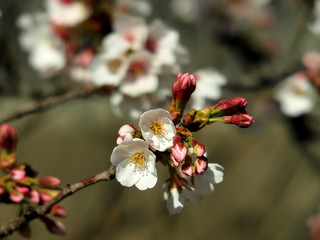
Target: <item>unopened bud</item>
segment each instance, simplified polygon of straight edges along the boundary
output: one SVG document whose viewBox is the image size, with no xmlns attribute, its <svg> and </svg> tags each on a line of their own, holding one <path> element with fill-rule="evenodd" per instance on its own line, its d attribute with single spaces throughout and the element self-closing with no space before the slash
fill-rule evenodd
<svg viewBox="0 0 320 240">
<path fill-rule="evenodd" d="M 196 170 L 197 173 L 201 175 L 201 174 L 207 170 L 208 166 L 208 162 L 207 158 L 203 156 L 203 157 L 198 158 L 195 164 Z"/>
<path fill-rule="evenodd" d="M 61 235 L 65 235 L 67 232 L 66 228 L 61 221 L 51 219 L 44 215 L 39 218 L 46 226 L 48 231 L 54 234 Z"/>
<path fill-rule="evenodd" d="M 48 194 L 43 192 L 41 192 L 40 195 L 40 197 L 43 202 L 47 202 L 51 200 L 52 198 L 53 197 Z"/>
<path fill-rule="evenodd" d="M 173 85 L 172 88 L 173 99 L 181 103 L 187 103 L 189 100 L 196 87 L 196 82 L 195 77 L 193 74 L 185 73 L 186 74 L 179 73 L 176 78 L 176 80 Z"/>
<path fill-rule="evenodd" d="M 195 139 L 192 139 L 192 145 L 194 154 L 198 157 L 202 157 L 205 154 L 206 150 L 205 146 L 201 143 Z"/>
<path fill-rule="evenodd" d="M 123 125 L 119 130 L 118 134 L 117 143 L 119 145 L 126 141 L 128 141 L 132 139 L 135 135 L 136 134 L 136 130 L 134 126 L 132 125 L 130 125 L 126 124 L 128 125 Z"/>
<path fill-rule="evenodd" d="M 192 176 L 195 174 L 195 169 L 192 163 L 192 160 L 190 156 L 188 155 L 187 154 L 186 159 L 184 163 L 181 167 L 181 170 L 185 175 Z"/>
<path fill-rule="evenodd" d="M 75 1 L 76 0 L 59 0 L 60 3 L 63 4 L 67 5 Z"/>
<path fill-rule="evenodd" d="M 28 187 L 22 186 L 16 186 L 15 189 L 19 192 L 23 194 L 25 194 L 29 193 L 30 189 Z"/>
<path fill-rule="evenodd" d="M 196 83 L 195 76 L 191 74 L 187 73 L 183 74 L 179 73 L 176 78 L 176 80 L 172 86 L 172 101 L 169 110 L 173 118 L 173 121 L 176 125 L 180 120 L 185 107 L 196 87 Z"/>
<path fill-rule="evenodd" d="M 8 151 L 9 152 L 11 152 L 15 150 L 17 142 L 17 135 L 15 129 L 11 127 L 7 124 L 2 124 L 0 128 L 0 144 L 1 148 Z"/>
<path fill-rule="evenodd" d="M 68 215 L 67 211 L 61 206 L 61 205 L 57 204 L 55 205 L 51 208 L 50 213 L 51 213 L 56 216 L 59 217 L 67 217 Z"/>
<path fill-rule="evenodd" d="M 235 124 L 239 126 L 239 127 L 246 128 L 250 126 L 254 123 L 254 119 L 251 115 L 247 114 L 238 114 L 240 115 L 227 116 L 223 117 L 224 124 L 225 123 L 232 124 Z"/>
<path fill-rule="evenodd" d="M 17 168 L 15 168 L 10 171 L 10 175 L 13 180 L 18 181 L 22 180 L 26 175 L 25 171 L 21 169 Z"/>
<path fill-rule="evenodd" d="M 220 114 L 225 115 L 233 115 L 238 113 L 244 111 L 244 110 L 248 104 L 247 100 L 243 98 L 237 97 L 235 98 L 224 100 L 219 101 L 216 105 L 213 106 L 213 109 L 215 109 L 222 113 Z"/>
<path fill-rule="evenodd" d="M 15 203 L 19 203 L 23 201 L 24 199 L 24 194 L 18 191 L 14 190 L 10 192 L 9 197 L 10 200 Z"/>
<path fill-rule="evenodd" d="M 39 184 L 46 187 L 58 187 L 61 183 L 61 181 L 57 178 L 52 176 L 48 176 L 44 178 L 39 178 L 38 181 Z"/>
<path fill-rule="evenodd" d="M 31 190 L 30 194 L 30 198 L 31 202 L 35 204 L 39 204 L 40 200 L 40 194 L 38 190 L 34 189 L 32 190 Z"/>
<path fill-rule="evenodd" d="M 173 142 L 173 147 L 171 148 L 171 152 L 170 157 L 172 161 L 174 166 L 176 167 L 178 166 L 180 162 L 184 161 L 187 154 L 188 150 L 184 145 L 182 141 L 180 136 L 175 136 Z"/>
<path fill-rule="evenodd" d="M 187 163 L 186 163 L 182 165 L 181 169 L 184 174 L 189 176 L 193 176 L 195 174 L 195 170 L 193 166 L 191 164 Z"/>
<path fill-rule="evenodd" d="M 5 192 L 5 188 L 2 186 L 0 186 L 0 195 L 4 194 Z"/>
</svg>

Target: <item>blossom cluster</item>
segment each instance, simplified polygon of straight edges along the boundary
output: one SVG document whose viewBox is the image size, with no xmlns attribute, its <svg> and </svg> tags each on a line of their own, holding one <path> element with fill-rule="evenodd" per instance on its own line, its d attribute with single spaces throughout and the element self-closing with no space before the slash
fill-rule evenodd
<svg viewBox="0 0 320 240">
<path fill-rule="evenodd" d="M 178 32 L 166 25 L 163 21 L 158 19 L 147 21 L 146 17 L 151 13 L 151 7 L 149 2 L 141 0 L 136 1 L 122 0 L 108 1 L 100 0 L 96 1 L 88 0 L 44 0 L 45 10 L 40 12 L 22 14 L 18 20 L 17 24 L 22 31 L 19 37 L 19 42 L 23 49 L 29 53 L 28 58 L 30 65 L 45 78 L 58 75 L 72 82 L 72 86 L 77 84 L 86 85 L 107 85 L 112 87 L 113 92 L 109 100 L 118 116 L 126 112 L 132 117 L 139 117 L 141 113 L 155 106 L 163 106 L 170 95 L 170 76 L 174 76 L 180 71 L 181 65 L 187 62 L 189 58 L 187 50 L 181 45 Z M 203 108 L 207 100 L 215 100 L 221 97 L 220 87 L 226 83 L 225 77 L 213 69 L 202 69 L 195 72 L 199 88 L 193 96 L 193 107 Z"/>
<path fill-rule="evenodd" d="M 140 117 L 138 129 L 132 125 L 125 125 L 120 128 L 117 140 L 118 146 L 114 148 L 110 158 L 111 162 L 116 166 L 116 179 L 124 186 L 130 187 L 134 185 L 141 190 L 145 190 L 154 187 L 157 182 L 156 160 L 160 162 L 164 165 L 168 167 L 170 175 L 163 187 L 163 197 L 166 201 L 169 212 L 173 214 L 181 211 L 187 200 L 197 204 L 200 202 L 201 198 L 212 192 L 215 184 L 220 183 L 223 179 L 223 167 L 215 163 L 209 163 L 207 158 L 206 147 L 199 141 L 193 137 L 193 133 L 212 123 L 221 122 L 235 124 L 241 127 L 249 127 L 254 121 L 251 115 L 246 112 L 247 101 L 242 98 L 235 98 L 227 100 L 223 100 L 211 107 L 206 107 L 200 110 L 193 109 L 183 117 L 183 112 L 187 103 L 190 99 L 192 94 L 196 88 L 196 80 L 194 75 L 186 73 L 185 74 L 179 73 L 172 87 L 172 101 L 168 111 L 159 108 L 146 111 Z"/>
<path fill-rule="evenodd" d="M 49 201 L 60 192 L 60 186 L 61 182 L 57 177 L 49 176 L 42 178 L 37 178 L 37 173 L 29 164 L 17 164 L 17 156 L 16 151 L 17 139 L 17 135 L 14 129 L 7 124 L 3 124 L 0 128 L 0 145 L 1 149 L 0 162 L 0 166 L 4 173 L 4 175 L 0 177 L 0 202 L 11 204 L 19 204 L 21 207 L 23 204 L 36 205 L 41 205 Z M 45 225 L 49 231 L 55 234 L 62 235 L 66 233 L 66 229 L 61 221 L 52 218 L 47 216 L 41 216 L 40 219 Z M 68 212 L 60 205 L 56 203 L 50 210 L 50 215 L 57 217 L 66 217 Z M 27 237 L 31 237 L 31 231 L 27 225 L 20 229 L 21 234 Z"/>
</svg>

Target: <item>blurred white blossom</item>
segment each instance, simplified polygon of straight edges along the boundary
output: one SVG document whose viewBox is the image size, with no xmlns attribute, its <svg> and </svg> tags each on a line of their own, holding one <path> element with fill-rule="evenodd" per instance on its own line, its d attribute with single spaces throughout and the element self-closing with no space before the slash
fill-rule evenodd
<svg viewBox="0 0 320 240">
<path fill-rule="evenodd" d="M 297 73 L 291 76 L 290 76 L 281 82 L 276 86 L 274 96 L 275 94 L 275 99 L 279 102 L 281 110 L 284 114 L 290 117 L 297 117 L 304 114 L 311 112 L 314 107 L 316 103 L 317 95 L 316 89 L 314 87 L 304 75 L 305 74 Z"/>
<path fill-rule="evenodd" d="M 66 27 L 73 27 L 88 18 L 90 14 L 90 9 L 83 2 L 79 1 L 73 1 L 69 3 L 64 3 L 58 0 L 46 0 L 46 6 L 50 21 L 55 24 L 60 25 L 62 25 Z"/>
<path fill-rule="evenodd" d="M 196 88 L 192 95 L 191 96 L 191 107 L 197 109 L 201 109 L 203 108 L 207 105 L 208 101 L 216 100 L 222 97 L 222 92 L 221 87 L 225 85 L 227 82 L 226 77 L 217 71 L 210 69 L 204 69 L 194 72 L 194 73 L 196 80 Z"/>
<path fill-rule="evenodd" d="M 19 37 L 19 41 L 21 45 L 25 50 L 29 52 L 29 62 L 31 66 L 44 75 L 50 75 L 56 73 L 64 68 L 66 64 L 66 60 L 64 54 L 63 46 L 60 40 L 57 38 L 55 36 L 50 25 L 48 15 L 40 12 L 40 13 L 31 14 L 27 14 L 21 15 L 17 22 L 17 24 L 23 31 Z"/>
<path fill-rule="evenodd" d="M 314 19 L 312 23 L 309 26 L 310 31 L 315 35 L 318 36 L 320 35 L 320 0 L 316 0 L 314 4 L 313 15 L 314 13 Z"/>
</svg>

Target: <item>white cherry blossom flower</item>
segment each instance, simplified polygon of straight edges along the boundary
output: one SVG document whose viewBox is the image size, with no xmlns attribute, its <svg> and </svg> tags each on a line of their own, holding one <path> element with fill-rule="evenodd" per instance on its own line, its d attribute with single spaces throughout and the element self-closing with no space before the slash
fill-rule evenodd
<svg viewBox="0 0 320 240">
<path fill-rule="evenodd" d="M 277 85 L 275 89 L 275 99 L 279 102 L 281 111 L 286 115 L 290 117 L 297 117 L 304 114 L 311 112 L 315 105 L 317 97 L 317 93 L 315 89 L 306 77 L 303 74 L 297 73 L 291 76 L 286 79 Z"/>
<path fill-rule="evenodd" d="M 101 53 L 94 57 L 89 67 L 92 73 L 92 82 L 96 85 L 103 85 L 107 84 L 115 86 L 118 86 L 124 77 L 126 73 L 128 66 L 127 60 L 123 58 L 111 58 L 105 54 Z"/>
<path fill-rule="evenodd" d="M 145 112 L 140 116 L 139 126 L 142 132 L 142 134 L 147 143 L 148 143 L 155 149 L 162 152 L 173 146 L 173 139 L 176 133 L 175 127 L 172 121 L 172 116 L 168 111 L 161 109 L 154 109 Z"/>
<path fill-rule="evenodd" d="M 314 4 L 314 18 L 315 18 L 313 22 L 309 26 L 310 31 L 315 35 L 318 36 L 320 35 L 320 0 L 316 0 Z"/>
<path fill-rule="evenodd" d="M 61 49 L 56 48 L 49 42 L 44 41 L 38 43 L 31 53 L 29 59 L 31 66 L 41 73 L 44 73 L 52 71 L 56 72 L 64 68 L 66 62 L 64 54 L 61 50 Z"/>
<path fill-rule="evenodd" d="M 200 198 L 196 195 L 194 194 L 193 189 L 194 188 L 188 189 L 187 190 L 184 186 L 180 189 L 174 186 L 170 186 L 170 182 L 168 182 L 164 184 L 163 189 L 163 197 L 166 202 L 166 206 L 170 214 L 176 214 L 180 212 L 184 207 L 186 203 L 186 201 L 191 201 L 194 205 L 199 205 L 200 201 Z"/>
<path fill-rule="evenodd" d="M 200 3 L 198 1 L 194 0 L 172 0 L 171 3 L 171 8 L 173 13 L 182 20 L 186 22 L 194 22 L 198 20 L 200 16 L 199 7 Z"/>
<path fill-rule="evenodd" d="M 124 45 L 125 44 L 128 46 L 126 47 L 132 51 L 142 49 L 145 38 L 146 39 L 148 31 L 148 27 L 143 18 L 126 16 L 120 16 L 115 19 L 113 24 L 114 32 L 110 34 L 104 39 L 102 44 L 106 51 L 112 51 L 111 45 L 115 48 L 115 45 L 120 43 Z"/>
<path fill-rule="evenodd" d="M 203 174 L 194 176 L 194 182 L 195 192 L 200 196 L 198 197 L 203 197 L 208 195 L 212 193 L 214 190 L 214 184 L 217 184 L 223 181 L 223 175 L 224 175 L 223 171 L 223 167 L 218 164 L 213 163 L 209 163 L 207 169 Z"/>
<path fill-rule="evenodd" d="M 151 54 L 145 51 L 140 51 L 135 53 L 130 56 L 130 62 L 127 71 L 126 75 L 122 81 L 119 88 L 120 92 L 131 97 L 137 97 L 141 95 L 149 93 L 153 93 L 157 89 L 158 85 L 158 75 L 157 77 L 158 70 L 152 66 L 152 62 L 153 58 Z"/>
<path fill-rule="evenodd" d="M 63 46 L 59 39 L 55 36 L 49 23 L 48 15 L 44 13 L 38 13 L 32 14 L 25 14 L 21 16 L 18 20 L 17 24 L 23 31 L 19 37 L 20 43 L 25 50 L 29 52 L 29 61 L 32 67 L 42 74 L 47 76 L 53 74 L 54 74 L 64 68 L 66 64 L 65 54 L 63 50 Z"/>
<path fill-rule="evenodd" d="M 202 198 L 210 194 L 214 191 L 214 185 L 222 182 L 223 178 L 223 167 L 218 164 L 213 163 L 209 163 L 208 168 L 202 175 L 196 174 L 192 177 L 187 176 L 182 173 L 180 169 L 177 169 L 176 176 L 166 183 L 163 187 L 163 197 L 166 202 L 167 208 L 170 214 L 175 214 L 181 212 L 187 201 L 189 201 L 196 205 L 199 205 Z"/>
<path fill-rule="evenodd" d="M 111 162 L 116 166 L 116 179 L 121 185 L 129 187 L 135 185 L 138 189 L 143 190 L 154 187 L 157 181 L 157 171 L 155 167 L 156 156 L 148 148 L 148 144 L 144 141 L 140 139 L 135 138 L 131 141 L 124 142 L 120 145 L 114 148 L 110 158 Z"/>
<path fill-rule="evenodd" d="M 58 0 L 47 0 L 46 3 L 47 10 L 51 21 L 56 24 L 61 25 L 68 27 L 73 27 L 79 23 L 87 19 L 90 15 L 90 13 L 89 9 L 84 3 L 80 1 L 76 1 L 66 4 Z"/>
<path fill-rule="evenodd" d="M 111 95 L 110 100 L 111 106 L 112 104 L 112 109 L 115 113 L 117 115 L 121 117 L 125 114 L 131 117 L 131 118 L 138 119 L 141 115 L 142 113 L 151 108 L 151 103 L 147 96 L 143 95 L 138 98 L 132 98 L 124 95 L 118 92 L 116 92 Z"/>
<path fill-rule="evenodd" d="M 128 15 L 128 14 L 138 16 L 143 16 L 145 17 L 151 14 L 152 9 L 149 1 L 139 0 L 134 1 L 130 0 L 118 0 L 115 2 L 116 6 L 117 14 L 121 14 Z"/>
</svg>

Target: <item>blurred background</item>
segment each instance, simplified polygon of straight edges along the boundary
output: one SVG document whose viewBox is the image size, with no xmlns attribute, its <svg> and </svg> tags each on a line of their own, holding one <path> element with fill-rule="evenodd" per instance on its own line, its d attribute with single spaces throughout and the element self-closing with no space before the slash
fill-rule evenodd
<svg viewBox="0 0 320 240">
<path fill-rule="evenodd" d="M 255 122 L 249 129 L 241 129 L 236 126 L 217 123 L 194 135 L 207 146 L 209 162 L 221 164 L 225 169 L 224 181 L 216 186 L 213 194 L 205 198 L 198 207 L 189 202 L 178 215 L 169 215 L 162 198 L 162 185 L 168 176 L 165 168 L 158 165 L 159 179 L 155 188 L 145 191 L 123 187 L 116 181 L 102 182 L 81 191 L 63 201 L 63 205 L 70 215 L 63 221 L 68 230 L 67 236 L 55 236 L 46 231 L 45 227 L 38 219 L 31 222 L 33 239 L 99 240 L 104 239 L 186 239 L 251 240 L 288 239 L 292 240 L 311 239 L 311 230 L 307 223 L 309 218 L 317 214 L 320 203 L 320 174 L 319 125 L 320 118 L 318 102 L 309 113 L 293 117 L 284 115 L 274 99 L 274 87 L 289 75 L 303 70 L 302 57 L 307 51 L 320 51 L 319 37 L 310 30 L 310 26 L 316 19 L 316 2 L 304 0 L 244 1 L 179 1 L 149 1 L 152 11 L 147 20 L 160 19 L 179 33 L 181 44 L 189 51 L 189 62 L 180 67 L 183 72 L 193 72 L 200 68 L 213 68 L 225 76 L 228 82 L 222 89 L 222 98 L 245 97 L 249 103 L 247 110 L 255 118 Z M 126 115 L 120 116 L 114 113 L 114 107 L 109 100 L 109 95 L 93 95 L 56 106 L 47 111 L 12 121 L 10 125 L 16 129 L 19 137 L 18 149 L 19 163 L 27 162 L 38 170 L 40 176 L 52 175 L 60 178 L 64 184 L 77 182 L 104 170 L 110 166 L 109 156 L 116 145 L 118 130 L 123 124 L 133 124 L 137 127 L 138 120 Z M 48 98 L 86 87 L 84 83 L 72 82 L 63 74 L 56 74 L 49 77 L 39 73 L 30 66 L 28 52 L 24 51 L 19 42 L 21 31 L 17 25 L 17 18 L 27 12 L 44 11 L 44 2 L 39 0 L 29 0 L 27 5 L 17 0 L 1 0 L 0 5 L 0 110 L 0 119 L 17 110 Z M 0 221 L 6 221 L 16 216 L 18 209 L 15 205 L 0 204 Z M 17 232 L 7 239 L 24 239 Z M 181 7 L 188 4 L 193 5 L 191 13 Z"/>
</svg>

